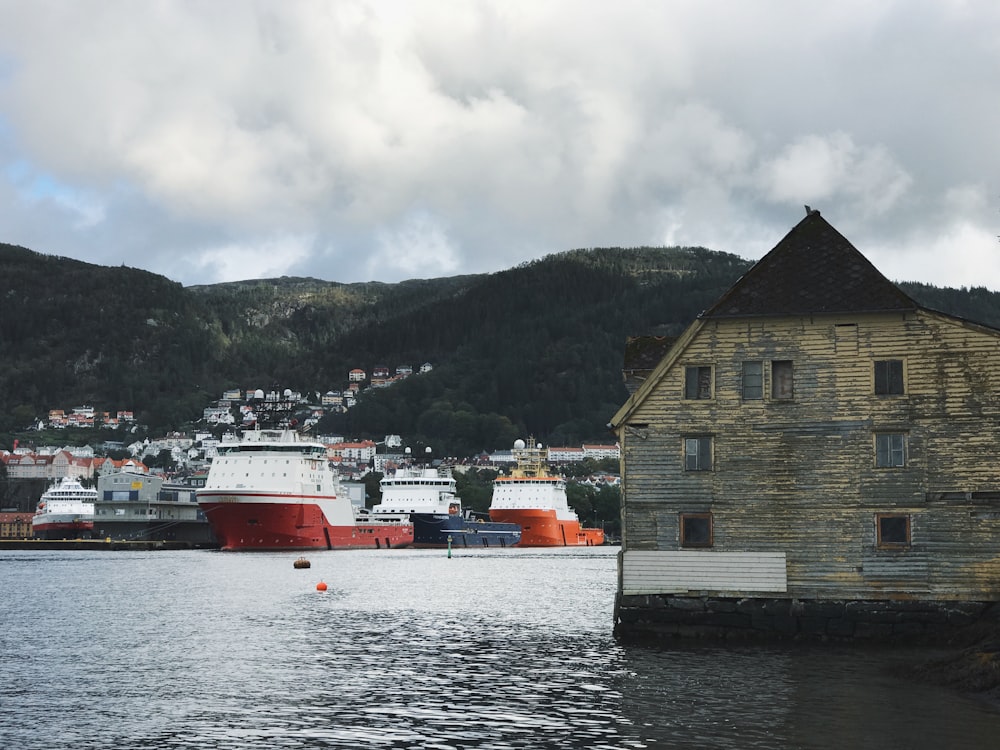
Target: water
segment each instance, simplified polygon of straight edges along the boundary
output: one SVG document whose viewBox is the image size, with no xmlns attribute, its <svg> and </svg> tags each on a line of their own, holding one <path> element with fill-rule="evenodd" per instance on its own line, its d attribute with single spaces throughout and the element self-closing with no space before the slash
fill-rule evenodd
<svg viewBox="0 0 1000 750">
<path fill-rule="evenodd" d="M 1000 745 L 1000 713 L 975 699 L 894 678 L 890 667 L 913 654 L 864 648 L 679 646 L 664 650 L 618 647 L 611 637 L 616 547 L 578 550 L 458 550 L 450 560 L 442 550 L 310 552 L 311 569 L 293 569 L 295 554 L 192 552 L 0 552 L 0 748 L 435 748 L 993 748 Z"/>
</svg>

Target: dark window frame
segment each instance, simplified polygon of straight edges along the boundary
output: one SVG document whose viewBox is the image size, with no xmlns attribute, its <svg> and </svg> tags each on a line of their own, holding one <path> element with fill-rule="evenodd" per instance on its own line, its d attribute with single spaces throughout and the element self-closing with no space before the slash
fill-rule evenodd
<svg viewBox="0 0 1000 750">
<path fill-rule="evenodd" d="M 912 520 L 910 514 L 885 512 L 887 513 L 875 513 L 876 548 L 880 550 L 900 550 L 912 548 Z"/>
<path fill-rule="evenodd" d="M 679 517 L 679 543 L 682 548 L 710 548 L 714 546 L 714 518 L 712 512 L 680 512 Z"/>
<path fill-rule="evenodd" d="M 712 436 L 702 435 L 684 436 L 682 444 L 684 460 L 684 471 L 712 471 L 714 466 L 714 441 Z M 692 452 L 690 448 L 692 443 L 696 443 L 696 450 Z"/>
<path fill-rule="evenodd" d="M 789 401 L 794 400 L 795 395 L 794 386 L 794 360 L 771 360 L 771 399 L 777 401 Z"/>
<path fill-rule="evenodd" d="M 685 377 L 684 396 L 685 400 L 711 400 L 713 396 L 713 384 L 714 374 L 712 365 L 687 365 L 685 369 Z"/>
<path fill-rule="evenodd" d="M 874 437 L 875 449 L 875 467 L 881 469 L 888 469 L 905 468 L 908 463 L 908 444 L 906 432 L 892 432 L 884 431 L 876 433 Z M 898 445 L 894 444 L 898 439 Z"/>
<path fill-rule="evenodd" d="M 874 395 L 885 396 L 905 395 L 904 361 L 899 359 L 874 360 L 873 367 Z"/>
<path fill-rule="evenodd" d="M 764 369 L 762 360 L 747 360 L 742 362 L 741 367 L 741 397 L 743 401 L 756 400 L 763 400 L 764 394 Z M 757 373 L 748 372 L 748 366 L 756 366 Z"/>
</svg>

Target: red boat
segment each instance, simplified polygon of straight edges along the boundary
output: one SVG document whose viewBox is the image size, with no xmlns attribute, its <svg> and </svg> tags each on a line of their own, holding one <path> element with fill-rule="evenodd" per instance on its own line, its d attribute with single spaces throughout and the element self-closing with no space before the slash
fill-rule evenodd
<svg viewBox="0 0 1000 750">
<path fill-rule="evenodd" d="M 354 506 L 347 495 L 341 492 L 337 476 L 329 464 L 324 444 L 303 439 L 296 430 L 287 427 L 280 429 L 253 429 L 245 431 L 241 442 L 223 443 L 209 471 L 205 487 L 197 491 L 197 500 L 223 550 L 258 550 L 388 548 L 409 546 L 413 541 L 413 526 L 407 515 L 382 515 L 378 518 L 370 517 L 366 509 Z"/>
<path fill-rule="evenodd" d="M 568 505 L 565 480 L 548 473 L 547 452 L 539 446 L 528 448 L 523 440 L 516 440 L 513 451 L 516 464 L 510 476 L 499 476 L 495 479 L 489 515 L 492 521 L 518 523 L 521 527 L 520 547 L 585 546 L 601 545 L 604 541 L 603 529 L 582 527 L 577 515 Z"/>
</svg>

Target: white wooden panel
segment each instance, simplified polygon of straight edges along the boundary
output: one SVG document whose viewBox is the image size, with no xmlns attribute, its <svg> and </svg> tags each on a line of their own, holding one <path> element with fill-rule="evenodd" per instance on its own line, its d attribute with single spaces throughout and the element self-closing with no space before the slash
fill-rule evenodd
<svg viewBox="0 0 1000 750">
<path fill-rule="evenodd" d="M 786 557 L 784 552 L 750 553 L 746 552 L 672 551 L 645 551 L 637 550 L 622 552 L 622 594 L 655 594 L 686 593 L 691 591 L 720 592 L 731 594 L 787 591 Z"/>
</svg>

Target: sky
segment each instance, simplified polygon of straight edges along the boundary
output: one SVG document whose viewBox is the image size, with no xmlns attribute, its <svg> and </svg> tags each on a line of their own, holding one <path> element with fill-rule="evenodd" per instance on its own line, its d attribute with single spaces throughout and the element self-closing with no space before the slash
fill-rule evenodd
<svg viewBox="0 0 1000 750">
<path fill-rule="evenodd" d="M 300 275 L 339 282 L 408 280 L 500 271 L 556 252 L 591 247 L 700 246 L 756 260 L 778 243 L 812 205 L 890 280 L 1000 290 L 1000 7 L 996 0 L 614 0 L 142 0 L 0 0 L 0 241 L 102 265 L 143 268 L 187 285 Z"/>
</svg>

